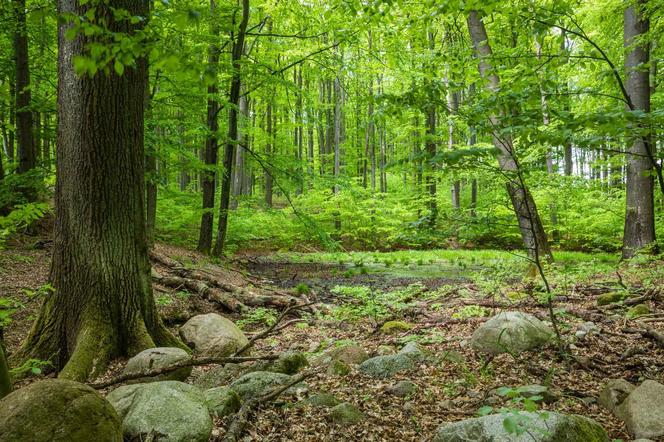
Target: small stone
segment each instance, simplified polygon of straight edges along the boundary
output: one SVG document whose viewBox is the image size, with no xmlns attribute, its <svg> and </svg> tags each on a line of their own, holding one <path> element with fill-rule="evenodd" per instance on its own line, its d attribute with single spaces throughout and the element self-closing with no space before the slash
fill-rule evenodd
<svg viewBox="0 0 664 442">
<path fill-rule="evenodd" d="M 412 413 L 415 409 L 415 405 L 413 402 L 409 401 L 407 402 L 405 402 L 402 407 L 403 411 L 407 413 Z"/>
<path fill-rule="evenodd" d="M 421 361 L 427 359 L 428 353 L 423 347 L 418 344 L 414 342 L 409 342 L 399 351 L 399 355 L 400 354 L 407 356 L 417 361 Z"/>
<path fill-rule="evenodd" d="M 305 355 L 299 352 L 285 352 L 287 353 L 280 354 L 278 359 L 267 366 L 266 371 L 291 375 L 296 373 L 308 365 L 308 361 Z"/>
<path fill-rule="evenodd" d="M 216 417 L 223 417 L 237 412 L 240 408 L 241 404 L 239 396 L 234 390 L 229 387 L 214 387 L 216 388 L 209 389 L 204 392 L 205 401 L 211 414 Z"/>
<path fill-rule="evenodd" d="M 311 396 L 304 401 L 307 404 L 317 407 L 333 407 L 341 403 L 335 396 L 328 393 L 318 393 Z"/>
<path fill-rule="evenodd" d="M 358 423 L 364 419 L 364 415 L 362 413 L 356 406 L 348 402 L 344 402 L 333 407 L 330 411 L 330 419 L 334 422 L 341 425 L 352 425 Z"/>
<path fill-rule="evenodd" d="M 271 389 L 289 382 L 292 376 L 279 373 L 260 371 L 256 371 L 245 374 L 230 384 L 230 387 L 236 391 L 242 401 L 262 395 Z M 302 382 L 286 390 L 285 394 L 292 394 L 306 391 L 307 387 L 306 383 Z"/>
<path fill-rule="evenodd" d="M 620 302 L 625 298 L 625 294 L 621 292 L 610 292 L 601 295 L 598 297 L 596 302 L 598 306 L 602 306 Z"/>
<path fill-rule="evenodd" d="M 340 360 L 349 365 L 355 365 L 360 364 L 369 358 L 369 356 L 365 349 L 354 343 L 347 343 L 340 345 L 336 344 L 331 348 L 324 352 L 324 356 L 329 358 L 332 360 Z"/>
<path fill-rule="evenodd" d="M 585 398 L 581 398 L 582 403 L 583 403 L 588 406 L 596 403 L 597 401 L 598 400 L 594 397 L 583 397 Z"/>
<path fill-rule="evenodd" d="M 410 397 L 415 393 L 418 388 L 416 384 L 409 380 L 403 380 L 388 388 L 388 392 L 393 395 L 399 397 Z"/>
<path fill-rule="evenodd" d="M 466 360 L 465 356 L 459 352 L 454 350 L 444 351 L 441 356 L 440 359 L 441 362 L 448 362 L 454 364 L 465 364 Z"/>
<path fill-rule="evenodd" d="M 543 402 L 548 403 L 554 403 L 559 399 L 558 396 L 550 392 L 548 388 L 544 386 L 536 384 L 532 384 L 519 387 L 517 390 L 521 396 L 525 398 L 529 398 L 535 396 L 541 396 Z"/>
<path fill-rule="evenodd" d="M 407 331 L 413 328 L 412 324 L 402 321 L 389 321 L 382 325 L 380 331 L 385 334 L 394 334 Z"/>
<path fill-rule="evenodd" d="M 403 354 L 396 354 L 392 355 L 378 356 L 369 359 L 362 363 L 358 368 L 364 374 L 376 378 L 388 378 L 393 376 L 398 373 L 414 369 L 416 365 L 414 359 Z"/>
<path fill-rule="evenodd" d="M 623 379 L 609 379 L 602 389 L 598 400 L 599 404 L 615 414 L 618 408 L 628 396 L 637 387 Z"/>
<path fill-rule="evenodd" d="M 450 410 L 454 408 L 454 404 L 452 400 L 448 399 L 444 399 L 446 400 L 441 401 L 441 407 L 446 410 Z"/>
</svg>

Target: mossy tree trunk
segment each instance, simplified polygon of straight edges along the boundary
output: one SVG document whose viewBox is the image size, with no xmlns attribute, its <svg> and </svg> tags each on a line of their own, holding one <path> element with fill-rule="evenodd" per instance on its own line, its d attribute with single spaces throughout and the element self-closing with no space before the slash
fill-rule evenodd
<svg viewBox="0 0 664 442">
<path fill-rule="evenodd" d="M 65 38 L 66 24 L 61 24 L 59 29 L 58 90 L 58 132 L 56 200 L 56 218 L 50 280 L 56 291 L 45 299 L 39 315 L 21 351 L 14 356 L 17 362 L 28 357 L 51 360 L 60 372 L 60 377 L 81 381 L 92 378 L 103 372 L 111 358 L 130 355 L 156 345 L 182 345 L 163 325 L 157 314 L 152 294 L 144 215 L 144 132 L 143 121 L 146 60 L 140 58 L 119 77 L 112 67 L 107 75 L 101 71 L 92 77 L 75 75 L 73 58 L 84 53 L 89 40 L 80 35 L 72 40 Z M 111 8 L 128 10 L 130 16 L 147 16 L 148 0 L 110 0 L 96 5 L 98 17 L 103 16 L 111 32 L 133 34 L 139 29 L 126 20 L 114 21 Z M 61 14 L 84 16 L 90 5 L 80 6 L 79 0 L 58 0 Z"/>
<path fill-rule="evenodd" d="M 2 344 L 0 341 L 0 400 L 9 393 L 11 392 L 12 388 L 10 376 L 9 369 L 6 358 L 5 359 L 4 349 Z"/>
</svg>

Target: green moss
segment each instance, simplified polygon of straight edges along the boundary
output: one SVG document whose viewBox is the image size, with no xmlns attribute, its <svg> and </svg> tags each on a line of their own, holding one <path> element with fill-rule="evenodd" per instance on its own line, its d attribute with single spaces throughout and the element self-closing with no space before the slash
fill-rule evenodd
<svg viewBox="0 0 664 442">
<path fill-rule="evenodd" d="M 339 376 L 345 376 L 349 374 L 351 370 L 348 364 L 340 360 L 334 359 L 330 364 L 328 368 L 328 374 Z"/>
<path fill-rule="evenodd" d="M 623 301 L 627 294 L 620 292 L 610 292 L 599 296 L 597 299 L 597 305 L 602 306 L 611 304 Z"/>
<path fill-rule="evenodd" d="M 643 304 L 638 304 L 631 308 L 630 308 L 626 314 L 627 319 L 634 319 L 644 315 L 650 314 L 651 313 L 650 309 L 647 305 Z"/>
<path fill-rule="evenodd" d="M 382 333 L 387 334 L 391 334 L 400 332 L 407 331 L 413 328 L 413 325 L 403 321 L 387 321 L 380 329 Z"/>
</svg>

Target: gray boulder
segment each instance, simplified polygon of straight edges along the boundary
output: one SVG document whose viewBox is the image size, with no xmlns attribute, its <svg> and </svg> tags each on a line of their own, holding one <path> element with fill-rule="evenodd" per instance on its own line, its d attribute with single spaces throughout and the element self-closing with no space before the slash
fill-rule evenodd
<svg viewBox="0 0 664 442">
<path fill-rule="evenodd" d="M 268 392 L 271 389 L 280 385 L 284 385 L 290 381 L 291 376 L 279 373 L 260 371 L 256 371 L 244 375 L 230 384 L 230 387 L 237 392 L 241 400 L 244 401 L 261 395 Z M 306 391 L 307 387 L 305 383 L 298 383 L 284 392 L 288 394 L 293 394 Z"/>
<path fill-rule="evenodd" d="M 121 421 L 111 404 L 90 387 L 76 382 L 58 379 L 49 379 L 36 382 L 12 392 L 0 401 L 0 441 L 7 442 L 21 441 L 40 442 L 85 442 L 90 441 L 113 442 L 122 442 Z"/>
<path fill-rule="evenodd" d="M 622 404 L 618 406 L 616 415 L 624 419 L 627 427 L 631 435 L 635 438 L 658 438 L 664 435 L 664 385 L 652 380 L 646 380 L 629 394 Z"/>
<path fill-rule="evenodd" d="M 388 388 L 388 393 L 398 397 L 409 397 L 413 395 L 417 391 L 418 387 L 416 384 L 411 381 L 407 380 L 403 380 Z"/>
<path fill-rule="evenodd" d="M 333 407 L 339 404 L 340 402 L 336 397 L 331 394 L 322 392 L 324 393 L 319 393 L 312 395 L 304 401 L 304 403 L 315 407 Z"/>
<path fill-rule="evenodd" d="M 349 365 L 355 365 L 360 364 L 369 358 L 368 352 L 363 348 L 356 344 L 352 344 L 335 345 L 324 353 L 321 359 L 324 361 L 327 357 L 330 360 L 339 360 Z"/>
<path fill-rule="evenodd" d="M 549 342 L 553 338 L 553 333 L 549 326 L 530 314 L 511 311 L 513 312 L 502 312 L 490 319 L 479 327 L 473 334 L 471 340 L 471 346 L 477 351 L 494 355 L 502 353 L 519 353 L 539 347 Z"/>
<path fill-rule="evenodd" d="M 185 350 L 179 348 L 165 347 L 154 348 L 146 349 L 130 359 L 123 370 L 123 374 L 131 375 L 144 373 L 148 371 L 165 368 L 175 364 L 187 361 L 191 358 Z M 184 381 L 191 373 L 193 367 L 185 367 L 160 375 L 153 377 L 146 377 L 138 379 L 137 382 L 146 382 L 168 380 Z"/>
<path fill-rule="evenodd" d="M 206 404 L 211 414 L 216 417 L 223 417 L 237 412 L 241 406 L 239 395 L 234 390 L 229 387 L 216 387 L 206 390 L 204 393 Z"/>
<path fill-rule="evenodd" d="M 414 342 L 408 342 L 398 353 L 409 357 L 417 361 L 422 361 L 426 359 L 429 355 L 427 351 L 423 347 L 418 344 Z"/>
<path fill-rule="evenodd" d="M 378 356 L 371 358 L 360 364 L 359 369 L 360 372 L 371 377 L 378 378 L 389 378 L 399 373 L 414 369 L 416 366 L 415 360 L 407 355 L 401 354 L 390 355 Z"/>
<path fill-rule="evenodd" d="M 209 314 L 199 315 L 193 317 L 182 326 L 179 331 L 180 335 L 187 345 L 193 349 L 195 353 L 202 355 L 214 357 L 223 357 L 230 356 L 249 342 L 242 331 L 231 321 L 214 312 Z"/>
<path fill-rule="evenodd" d="M 213 426 L 209 413 L 205 397 L 199 389 L 191 385 L 175 381 L 162 381 L 143 384 L 128 385 L 120 387 L 110 393 L 107 398 L 115 408 L 122 421 L 123 432 L 125 437 L 132 440 L 136 439 L 141 440 L 150 434 L 158 436 L 158 441 L 169 442 L 208 442 Z"/>
<path fill-rule="evenodd" d="M 598 403 L 615 414 L 619 415 L 620 412 L 619 407 L 627 397 L 636 387 L 632 384 L 623 379 L 609 379 L 600 393 Z"/>
<path fill-rule="evenodd" d="M 228 364 L 216 366 L 204 372 L 194 379 L 193 384 L 203 390 L 209 389 L 230 384 L 233 380 L 238 378 L 251 369 L 245 365 L 229 363 Z"/>
<path fill-rule="evenodd" d="M 510 414 L 506 415 L 497 414 L 460 421 L 442 426 L 434 437 L 432 442 L 584 442 L 609 442 L 606 431 L 597 423 L 587 418 L 576 415 L 566 415 L 553 412 L 539 413 L 531 413 L 521 412 L 517 416 Z M 503 423 L 508 416 L 517 419 L 521 428 L 529 430 L 519 435 L 507 433 Z"/>
</svg>

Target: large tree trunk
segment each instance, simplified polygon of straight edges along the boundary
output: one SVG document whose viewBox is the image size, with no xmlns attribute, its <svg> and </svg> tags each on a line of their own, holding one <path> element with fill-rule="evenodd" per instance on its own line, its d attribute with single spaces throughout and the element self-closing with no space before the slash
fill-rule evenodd
<svg viewBox="0 0 664 442">
<path fill-rule="evenodd" d="M 648 135 L 639 134 L 633 136 L 631 145 L 627 151 L 626 213 L 624 231 L 622 256 L 626 259 L 632 257 L 641 249 L 655 242 L 654 214 L 654 200 L 653 189 L 654 185 L 652 157 L 653 153 L 648 151 Z M 626 78 L 626 89 L 632 104 L 633 110 L 650 113 L 650 95 L 649 72 L 643 67 L 648 65 L 649 55 L 648 44 L 640 40 L 649 30 L 649 20 L 643 16 L 644 1 L 639 1 L 635 5 L 631 5 L 626 8 L 624 14 L 624 46 L 628 51 L 625 58 Z M 643 128 L 634 128 L 637 133 Z"/>
<path fill-rule="evenodd" d="M 11 392 L 12 388 L 11 380 L 9 371 L 9 367 L 4 353 L 4 349 L 1 340 L 0 343 L 0 400 L 5 396 Z"/>
<path fill-rule="evenodd" d="M 56 217 L 50 280 L 56 291 L 46 298 L 36 321 L 21 351 L 12 357 L 16 363 L 28 358 L 50 359 L 60 372 L 60 377 L 82 381 L 103 373 L 112 358 L 132 355 L 155 344 L 165 346 L 182 345 L 162 324 L 157 314 L 152 294 L 150 268 L 146 243 L 144 205 L 144 140 L 143 115 L 146 60 L 140 58 L 119 77 L 112 69 L 109 74 L 99 73 L 93 77 L 75 75 L 73 57 L 83 54 L 90 39 L 79 35 L 72 40 L 65 37 L 68 24 L 59 24 L 58 91 L 58 133 L 56 199 Z M 111 9 L 126 9 L 131 16 L 147 16 L 147 1 L 111 0 L 96 5 L 97 17 L 104 16 L 111 32 L 132 34 L 137 28 L 126 20 L 115 21 Z M 78 0 L 59 0 L 59 12 L 83 17 L 91 5 L 81 6 Z"/>
<path fill-rule="evenodd" d="M 232 60 L 233 74 L 231 80 L 229 106 L 229 116 L 228 139 L 225 146 L 221 190 L 218 232 L 213 253 L 214 256 L 221 256 L 225 243 L 226 235 L 227 231 L 233 163 L 235 150 L 238 145 L 238 109 L 242 84 L 241 79 L 241 58 L 244 51 L 244 41 L 249 18 L 249 0 L 242 0 L 242 16 L 236 36 L 233 44 L 232 55 Z"/>
<path fill-rule="evenodd" d="M 16 135 L 18 148 L 18 173 L 24 173 L 36 167 L 36 156 L 34 142 L 32 112 L 30 108 L 31 100 L 30 79 L 28 45 L 28 38 L 26 24 L 26 5 L 25 0 L 15 0 L 16 28 L 14 39 L 16 66 L 15 74 L 16 78 L 16 98 L 15 102 L 17 131 Z"/>
<path fill-rule="evenodd" d="M 512 139 L 508 136 L 498 137 L 496 129 L 493 138 L 494 145 L 499 151 L 498 161 L 500 168 L 508 178 L 507 189 L 518 223 L 523 241 L 528 254 L 532 258 L 536 259 L 542 257 L 548 260 L 552 260 L 552 255 L 545 232 L 534 201 L 525 183 L 515 155 Z M 488 81 L 488 86 L 494 93 L 498 93 L 500 88 L 499 78 L 491 66 L 489 59 L 492 53 L 485 28 L 478 11 L 470 11 L 467 21 L 470 35 L 479 63 L 479 70 L 482 77 Z M 489 117 L 492 127 L 499 128 L 501 124 L 499 114 L 491 114 Z"/>
<path fill-rule="evenodd" d="M 207 86 L 208 97 L 207 106 L 207 122 L 208 134 L 204 151 L 205 169 L 201 172 L 202 204 L 203 211 L 202 215 L 197 249 L 204 253 L 208 253 L 212 246 L 214 215 L 214 203 L 216 188 L 216 170 L 218 159 L 218 116 L 220 107 L 218 100 L 218 79 L 217 74 L 220 55 L 220 48 L 217 42 L 213 42 L 208 49 L 208 65 L 214 77 L 213 82 Z M 210 0 L 210 8 L 212 24 L 211 34 L 219 37 L 219 27 L 215 0 Z"/>
</svg>

